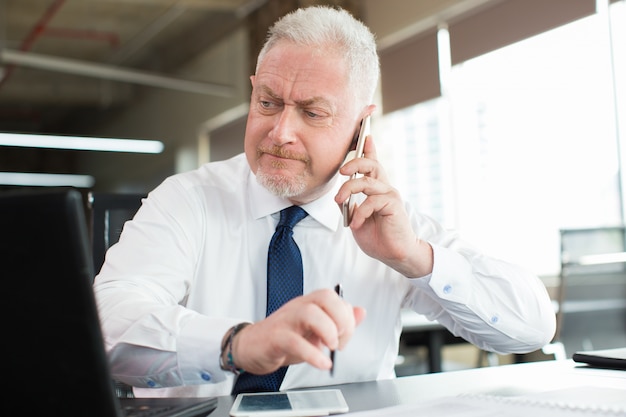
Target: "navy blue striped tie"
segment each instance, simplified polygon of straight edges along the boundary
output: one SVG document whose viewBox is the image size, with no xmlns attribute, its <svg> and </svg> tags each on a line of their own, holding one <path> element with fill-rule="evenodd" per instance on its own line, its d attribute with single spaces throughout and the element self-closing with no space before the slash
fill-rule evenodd
<svg viewBox="0 0 626 417">
<path fill-rule="evenodd" d="M 269 245 L 267 269 L 267 300 L 266 317 L 272 313 L 289 300 L 303 294 L 303 282 L 302 261 L 299 249 L 293 238 L 293 227 L 309 213 L 298 206 L 291 206 L 281 211 L 279 223 Z M 235 395 L 242 392 L 271 392 L 278 391 L 287 370 L 286 366 L 280 368 L 274 372 L 266 375 L 256 375 L 245 373 L 239 375 L 232 392 Z"/>
</svg>

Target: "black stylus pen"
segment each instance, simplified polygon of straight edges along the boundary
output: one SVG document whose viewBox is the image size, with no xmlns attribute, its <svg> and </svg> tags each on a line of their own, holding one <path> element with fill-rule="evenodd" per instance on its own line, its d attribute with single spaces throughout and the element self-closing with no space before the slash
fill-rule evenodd
<svg viewBox="0 0 626 417">
<path fill-rule="evenodd" d="M 332 363 L 330 371 L 330 375 L 333 376 L 334 372 L 335 355 L 335 351 L 333 349 L 330 353 L 330 358 Z M 341 284 L 337 284 L 334 289 L 337 294 L 341 297 L 343 297 L 343 291 L 342 286 Z"/>
</svg>

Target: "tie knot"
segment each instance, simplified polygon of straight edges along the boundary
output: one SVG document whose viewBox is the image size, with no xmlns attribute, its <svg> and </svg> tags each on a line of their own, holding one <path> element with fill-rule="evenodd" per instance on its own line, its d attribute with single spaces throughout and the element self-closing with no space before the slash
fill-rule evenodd
<svg viewBox="0 0 626 417">
<path fill-rule="evenodd" d="M 287 227 L 291 229 L 301 220 L 309 214 L 305 210 L 298 206 L 291 206 L 287 208 L 280 211 L 280 219 L 278 227 L 282 226 Z"/>
</svg>

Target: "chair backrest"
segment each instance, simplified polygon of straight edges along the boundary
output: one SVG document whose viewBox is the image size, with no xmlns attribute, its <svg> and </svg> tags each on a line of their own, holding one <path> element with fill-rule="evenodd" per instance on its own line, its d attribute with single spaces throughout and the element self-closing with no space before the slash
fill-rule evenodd
<svg viewBox="0 0 626 417">
<path fill-rule="evenodd" d="M 104 261 L 106 251 L 115 243 L 118 241 L 124 225 L 126 221 L 132 219 L 134 215 L 141 205 L 145 194 L 129 194 L 103 193 L 89 192 L 88 197 L 89 219 L 93 261 L 95 273 L 98 273 Z M 134 395 L 131 387 L 114 379 L 113 384 L 116 396 L 120 398 L 132 398 Z"/>
<path fill-rule="evenodd" d="M 558 298 L 557 333 L 555 339 L 563 343 L 568 358 L 577 350 L 599 349 L 626 346 L 626 230 L 623 226 L 561 230 L 561 272 Z"/>
<path fill-rule="evenodd" d="M 90 216 L 90 232 L 92 245 L 94 269 L 98 273 L 104 261 L 105 254 L 109 247 L 118 241 L 124 225 L 126 221 L 131 219 L 140 207 L 145 194 L 128 194 L 102 193 L 90 192 L 88 196 L 88 204 Z"/>
</svg>

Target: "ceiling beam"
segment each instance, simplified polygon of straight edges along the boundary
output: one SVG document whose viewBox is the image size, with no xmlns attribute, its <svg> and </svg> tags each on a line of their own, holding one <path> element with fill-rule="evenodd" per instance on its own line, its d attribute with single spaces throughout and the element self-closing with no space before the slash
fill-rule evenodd
<svg viewBox="0 0 626 417">
<path fill-rule="evenodd" d="M 104 0 L 113 3 L 134 3 L 132 4 L 143 3 L 148 4 L 151 6 L 157 5 L 170 6 L 180 6 L 188 8 L 219 10 L 230 11 L 243 11 L 251 7 L 254 7 L 254 4 L 259 2 L 259 0 Z"/>
<path fill-rule="evenodd" d="M 0 62 L 7 64 L 19 65 L 39 69 L 92 77 L 110 80 L 132 83 L 154 87 L 170 89 L 187 92 L 225 97 L 232 97 L 234 93 L 234 88 L 230 86 L 172 78 L 142 71 L 127 69 L 109 65 L 99 64 L 26 52 L 3 49 L 0 53 Z"/>
</svg>

